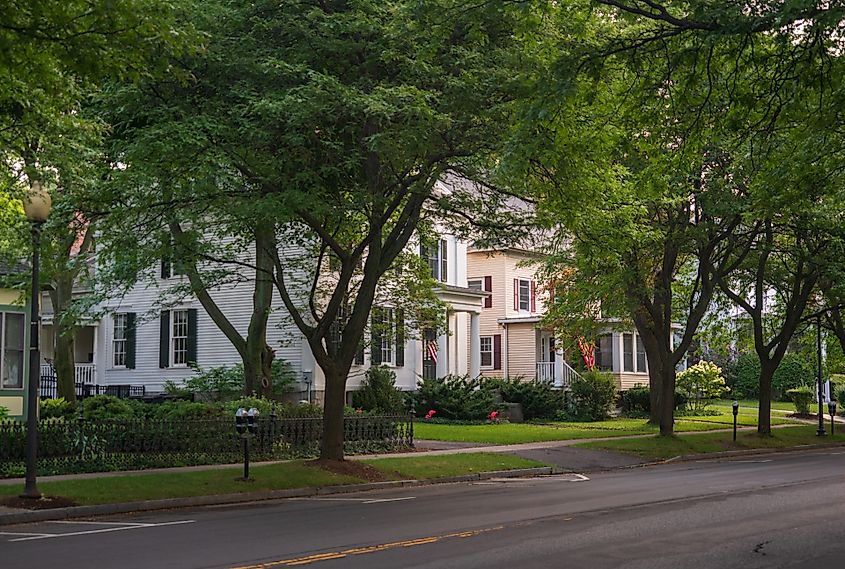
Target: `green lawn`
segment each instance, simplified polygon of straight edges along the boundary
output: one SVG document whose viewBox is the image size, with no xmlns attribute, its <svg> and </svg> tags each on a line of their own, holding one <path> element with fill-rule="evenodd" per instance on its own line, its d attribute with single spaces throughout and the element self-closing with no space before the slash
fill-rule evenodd
<svg viewBox="0 0 845 569">
<path fill-rule="evenodd" d="M 240 467 L 200 471 L 126 475 L 38 483 L 39 489 L 45 495 L 67 497 L 81 505 L 87 505 L 246 492 L 311 487 L 318 487 L 364 482 L 356 477 L 338 475 L 297 461 L 271 465 L 255 466 L 249 471 L 254 481 L 246 483 L 234 480 L 242 474 Z M 452 456 L 411 456 L 399 458 L 367 460 L 366 463 L 382 471 L 389 479 L 423 479 L 493 471 L 546 466 L 542 463 L 513 456 L 486 453 L 472 453 Z M 0 485 L 0 497 L 19 495 L 23 485 Z"/>
<path fill-rule="evenodd" d="M 432 440 L 456 442 L 470 442 L 499 445 L 549 441 L 625 436 L 657 433 L 657 427 L 648 424 L 645 419 L 618 418 L 605 421 L 589 423 L 569 423 L 559 422 L 543 424 L 525 423 L 510 423 L 470 425 L 431 423 L 421 421 L 414 423 L 415 438 L 423 440 Z M 718 416 L 677 417 L 675 427 L 677 432 L 703 431 L 728 428 L 732 426 L 733 415 L 729 412 Z M 745 413 L 738 415 L 738 426 L 757 426 L 756 414 Z M 789 424 L 795 421 L 779 417 L 772 417 L 772 424 Z"/>
<path fill-rule="evenodd" d="M 739 400 L 739 410 L 741 415 L 744 412 L 751 412 L 756 414 L 760 403 L 756 400 L 746 400 Z M 771 401 L 771 406 L 772 410 L 783 411 L 793 413 L 795 412 L 794 404 L 790 402 Z M 715 407 L 731 409 L 732 400 L 720 400 L 712 405 Z"/>
<path fill-rule="evenodd" d="M 472 453 L 438 456 L 416 456 L 367 460 L 366 463 L 401 479 L 426 479 L 456 476 L 473 473 L 548 466 L 543 463 L 511 455 L 495 453 Z"/>
<path fill-rule="evenodd" d="M 574 446 L 595 449 L 600 449 L 625 452 L 651 459 L 664 459 L 687 454 L 718 452 L 727 450 L 781 448 L 829 442 L 845 442 L 845 434 L 838 433 L 834 436 L 820 437 L 815 436 L 816 428 L 810 425 L 774 429 L 772 437 L 759 437 L 756 432 L 739 432 L 736 444 L 732 440 L 732 433 L 702 433 L 669 438 L 653 437 L 634 439 L 580 443 Z"/>
</svg>

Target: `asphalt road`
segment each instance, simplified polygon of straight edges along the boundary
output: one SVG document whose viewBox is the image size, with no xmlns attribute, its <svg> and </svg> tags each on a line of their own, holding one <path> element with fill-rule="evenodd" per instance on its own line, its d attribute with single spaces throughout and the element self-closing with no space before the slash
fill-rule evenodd
<svg viewBox="0 0 845 569">
<path fill-rule="evenodd" d="M 270 567 L 309 566 L 328 569 L 353 567 L 380 568 L 583 567 L 670 568 L 787 567 L 826 563 L 826 567 L 841 567 L 845 545 L 845 452 L 825 451 L 771 455 L 630 469 L 581 476 L 572 474 L 534 479 L 500 480 L 280 501 L 246 506 L 210 508 L 0 527 L 0 568 L 127 569 Z"/>
</svg>

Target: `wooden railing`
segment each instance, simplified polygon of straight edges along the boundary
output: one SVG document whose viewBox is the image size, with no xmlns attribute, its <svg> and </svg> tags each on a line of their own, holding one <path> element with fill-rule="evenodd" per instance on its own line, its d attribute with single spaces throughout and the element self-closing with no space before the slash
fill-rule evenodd
<svg viewBox="0 0 845 569">
<path fill-rule="evenodd" d="M 92 385 L 96 384 L 96 368 L 94 363 L 77 363 L 75 366 L 75 370 L 74 377 L 75 383 L 79 383 L 87 385 Z M 41 377 L 55 377 L 55 369 L 52 364 L 46 363 L 42 363 L 40 369 Z"/>
<path fill-rule="evenodd" d="M 554 384 L 557 387 L 564 388 L 568 388 L 574 379 L 580 376 L 578 373 L 564 361 L 559 362 L 537 362 L 536 367 L 536 380 L 543 381 Z M 559 364 L 560 370 L 557 369 Z"/>
</svg>

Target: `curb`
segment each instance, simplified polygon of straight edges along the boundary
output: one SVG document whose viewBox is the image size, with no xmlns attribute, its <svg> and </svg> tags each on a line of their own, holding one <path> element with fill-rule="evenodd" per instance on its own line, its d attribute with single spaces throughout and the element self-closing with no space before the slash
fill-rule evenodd
<svg viewBox="0 0 845 569">
<path fill-rule="evenodd" d="M 800 452 L 845 447 L 845 443 L 840 442 L 838 443 L 823 443 L 808 445 L 800 445 L 791 447 L 747 449 L 709 453 L 703 453 L 684 455 L 679 455 L 668 459 L 647 463 L 643 465 L 658 464 L 665 464 L 675 462 L 683 462 L 734 457 L 785 453 L 790 452 Z"/>
<path fill-rule="evenodd" d="M 349 493 L 406 487 L 415 487 L 442 484 L 477 481 L 492 478 L 511 478 L 548 475 L 555 473 L 551 466 L 534 468 L 484 472 L 475 474 L 420 480 L 407 480 L 366 483 L 337 486 L 300 488 L 294 489 L 203 496 L 142 501 L 14 512 L 0 515 L 0 526 L 5 525 L 67 519 L 94 516 L 218 505 L 231 505 L 284 499 Z"/>
</svg>

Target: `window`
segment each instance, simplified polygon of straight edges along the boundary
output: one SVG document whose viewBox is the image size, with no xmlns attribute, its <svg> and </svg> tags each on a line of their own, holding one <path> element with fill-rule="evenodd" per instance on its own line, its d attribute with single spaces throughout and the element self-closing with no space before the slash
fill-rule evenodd
<svg viewBox="0 0 845 569">
<path fill-rule="evenodd" d="M 480 336 L 480 363 L 482 368 L 493 368 L 493 336 Z"/>
<path fill-rule="evenodd" d="M 524 312 L 534 311 L 534 283 L 526 279 L 514 279 L 514 309 Z"/>
<path fill-rule="evenodd" d="M 176 366 L 187 366 L 188 360 L 188 310 L 173 310 L 171 313 L 171 365 Z"/>
<path fill-rule="evenodd" d="M 606 371 L 613 371 L 613 337 L 611 334 L 607 334 L 600 337 L 595 349 L 596 366 L 599 370 Z"/>
<path fill-rule="evenodd" d="M 115 314 L 113 317 L 114 330 L 113 337 L 113 367 L 126 367 L 127 343 L 127 314 L 123 313 L 121 314 Z"/>
<path fill-rule="evenodd" d="M 425 259 L 431 271 L 432 276 L 436 281 L 444 282 L 448 282 L 448 254 L 447 256 L 448 243 L 446 239 L 440 239 L 435 244 L 428 247 L 421 246 L 421 257 Z"/>
<path fill-rule="evenodd" d="M 640 336 L 638 334 L 636 337 L 636 361 L 637 371 L 643 373 L 648 372 L 646 354 L 643 342 Z"/>
<path fill-rule="evenodd" d="M 486 277 L 468 279 L 467 284 L 469 289 L 491 293 L 492 293 L 492 276 L 484 276 Z M 489 295 L 484 298 L 484 308 L 488 308 L 492 307 L 492 295 Z"/>
<path fill-rule="evenodd" d="M 24 313 L 0 313 L 0 363 L 0 388 L 13 389 L 19 389 L 23 387 L 25 321 Z"/>
<path fill-rule="evenodd" d="M 634 338 L 632 334 L 623 334 L 623 371 L 628 372 L 634 372 L 634 355 L 633 351 L 634 349 L 633 344 Z"/>
<path fill-rule="evenodd" d="M 469 279 L 467 282 L 469 289 L 477 291 L 483 291 L 483 279 Z"/>
<path fill-rule="evenodd" d="M 394 330 L 393 327 L 393 309 L 384 309 L 382 312 L 381 327 L 381 363 L 393 363 Z"/>
</svg>

